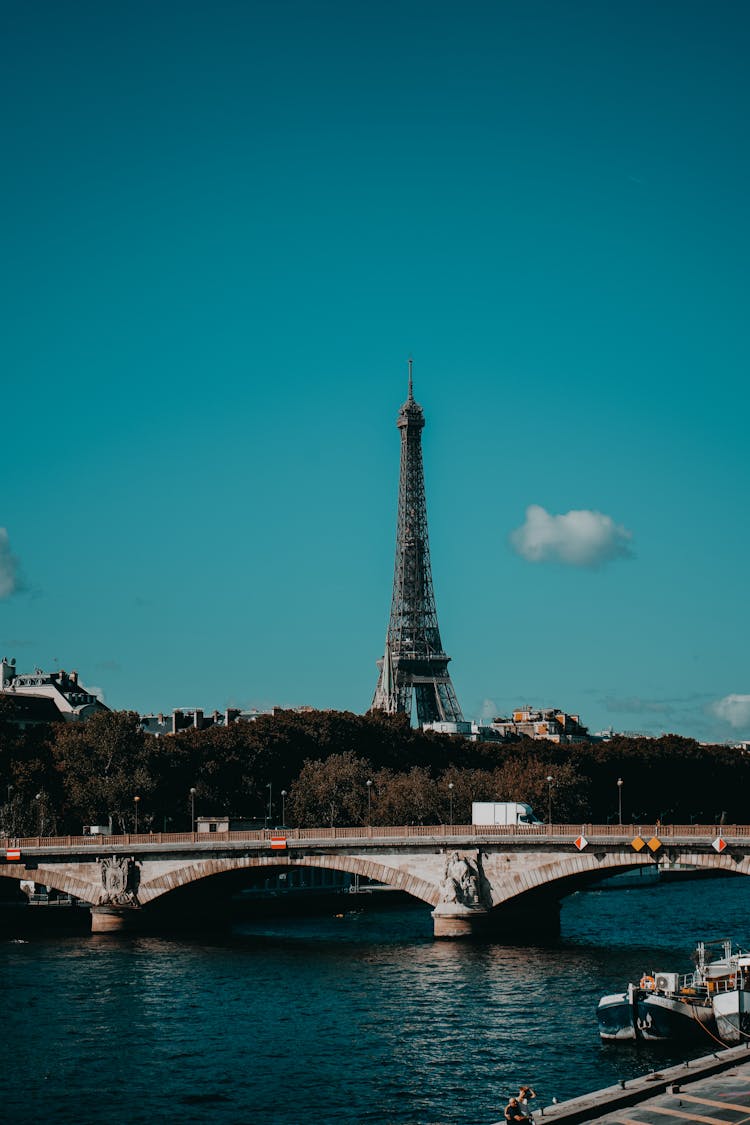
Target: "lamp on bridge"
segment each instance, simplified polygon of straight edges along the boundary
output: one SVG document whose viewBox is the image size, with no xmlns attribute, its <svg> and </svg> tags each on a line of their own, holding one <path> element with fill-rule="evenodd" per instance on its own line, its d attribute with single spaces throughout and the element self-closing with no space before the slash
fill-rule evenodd
<svg viewBox="0 0 750 1125">
<path fill-rule="evenodd" d="M 281 790 L 282 806 L 282 825 L 284 826 L 286 825 L 285 812 L 285 800 L 288 792 L 284 789 Z"/>
<path fill-rule="evenodd" d="M 268 803 L 267 824 L 269 828 L 271 825 L 272 819 L 272 782 L 267 783 L 268 795 Z"/>
<path fill-rule="evenodd" d="M 42 790 L 35 795 L 35 799 L 38 803 L 37 809 L 38 813 L 38 835 L 40 838 L 43 834 L 44 824 L 44 796 L 45 798 L 44 790 Z"/>
<path fill-rule="evenodd" d="M 449 791 L 450 809 L 450 826 L 453 827 L 453 797 L 454 783 L 449 781 L 448 787 Z"/>
<path fill-rule="evenodd" d="M 552 775 L 548 775 L 546 778 L 548 785 L 548 825 L 552 825 L 552 788 L 554 779 Z"/>
<path fill-rule="evenodd" d="M 618 795 L 618 822 L 621 827 L 622 824 L 622 792 L 623 780 L 621 777 L 617 779 Z"/>
<path fill-rule="evenodd" d="M 372 780 L 368 779 L 366 783 L 368 799 L 368 806 L 367 823 L 369 827 L 371 824 L 371 800 Z"/>
<path fill-rule="evenodd" d="M 190 798 L 191 802 L 191 833 L 195 833 L 195 802 L 196 788 L 192 786 L 189 791 Z"/>
<path fill-rule="evenodd" d="M 138 834 L 139 828 L 139 803 L 141 799 L 137 794 L 133 799 L 134 800 L 135 820 L 135 833 Z"/>
</svg>

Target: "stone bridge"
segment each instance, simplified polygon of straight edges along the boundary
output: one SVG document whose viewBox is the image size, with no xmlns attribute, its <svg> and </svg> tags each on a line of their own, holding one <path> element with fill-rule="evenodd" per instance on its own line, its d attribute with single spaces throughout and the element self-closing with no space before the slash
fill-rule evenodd
<svg viewBox="0 0 750 1125">
<path fill-rule="evenodd" d="M 598 879 L 642 865 L 687 864 L 729 873 L 750 874 L 750 826 L 643 826 L 586 825 L 384 827 L 300 829 L 275 833 L 271 831 L 0 839 L 0 876 L 42 884 L 91 904 L 93 933 L 130 928 L 146 917 L 151 904 L 188 885 L 232 874 L 275 874 L 291 868 L 325 868 L 362 876 L 400 890 L 432 906 L 435 936 L 454 938 L 496 932 L 505 928 L 535 930 L 542 919 L 557 918 L 560 898 Z"/>
</svg>

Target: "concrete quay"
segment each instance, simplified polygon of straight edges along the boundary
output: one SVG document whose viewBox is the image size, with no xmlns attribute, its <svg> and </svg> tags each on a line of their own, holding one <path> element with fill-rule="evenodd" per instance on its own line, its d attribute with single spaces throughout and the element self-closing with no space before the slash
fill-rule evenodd
<svg viewBox="0 0 750 1125">
<path fill-rule="evenodd" d="M 719 1050 L 714 1054 L 630 1079 L 569 1101 L 533 1110 L 536 1125 L 576 1125 L 595 1122 L 610 1125 L 674 1125 L 679 1122 L 701 1125 L 746 1125 L 750 1120 L 750 1043 L 736 1047 Z"/>
</svg>

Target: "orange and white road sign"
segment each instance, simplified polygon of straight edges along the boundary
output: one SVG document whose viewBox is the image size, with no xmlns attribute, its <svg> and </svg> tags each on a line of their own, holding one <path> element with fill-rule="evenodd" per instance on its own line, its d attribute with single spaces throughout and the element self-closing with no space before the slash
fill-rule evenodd
<svg viewBox="0 0 750 1125">
<path fill-rule="evenodd" d="M 270 843 L 271 848 L 275 850 L 285 850 L 287 847 L 287 838 L 284 836 L 271 836 Z"/>
<path fill-rule="evenodd" d="M 728 846 L 727 842 L 721 837 L 717 837 L 712 844 L 713 847 L 720 855 Z"/>
<path fill-rule="evenodd" d="M 20 849 L 8 848 L 10 849 L 6 849 L 6 861 L 19 861 L 21 858 L 21 853 Z"/>
<path fill-rule="evenodd" d="M 581 835 L 574 842 L 575 847 L 580 851 L 584 850 L 588 846 L 588 842 L 586 838 Z"/>
</svg>

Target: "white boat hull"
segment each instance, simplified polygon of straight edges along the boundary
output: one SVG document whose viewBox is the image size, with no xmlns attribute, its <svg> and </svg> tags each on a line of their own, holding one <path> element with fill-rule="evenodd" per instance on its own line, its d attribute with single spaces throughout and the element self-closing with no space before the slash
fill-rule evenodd
<svg viewBox="0 0 750 1125">
<path fill-rule="evenodd" d="M 736 1043 L 745 1042 L 750 1039 L 750 993 L 743 990 L 734 990 L 713 994 L 713 1009 L 719 1036 L 725 1043 Z"/>
<path fill-rule="evenodd" d="M 603 1040 L 636 1040 L 636 1034 L 634 1008 L 631 995 L 627 993 L 604 996 L 600 1001 L 597 1010 L 597 1015 L 600 1035 Z"/>
</svg>

